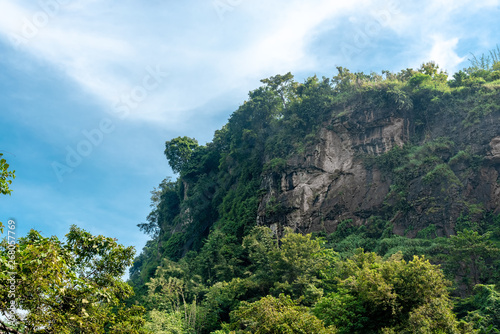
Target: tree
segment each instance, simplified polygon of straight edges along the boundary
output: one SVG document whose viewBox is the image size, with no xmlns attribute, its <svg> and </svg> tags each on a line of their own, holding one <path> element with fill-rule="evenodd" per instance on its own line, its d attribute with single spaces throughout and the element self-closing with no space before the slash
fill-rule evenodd
<svg viewBox="0 0 500 334">
<path fill-rule="evenodd" d="M 466 70 L 471 73 L 478 72 L 484 70 L 485 71 L 498 70 L 498 66 L 500 62 L 500 48 L 497 44 L 496 48 L 489 51 L 489 54 L 483 54 L 477 58 L 473 53 L 471 59 L 467 59 L 471 62 L 471 66 Z"/>
<path fill-rule="evenodd" d="M 270 228 L 262 226 L 258 226 L 253 228 L 251 232 L 244 239 L 242 244 L 248 255 L 250 262 L 246 269 L 253 274 L 253 277 L 266 292 L 273 285 L 273 277 L 269 274 L 271 271 L 271 260 L 270 255 L 277 247 L 278 243 Z"/>
<path fill-rule="evenodd" d="M 175 173 L 179 173 L 186 167 L 193 152 L 198 147 L 198 143 L 196 139 L 183 136 L 185 137 L 178 137 L 166 142 L 166 148 L 164 152 L 172 169 Z"/>
<path fill-rule="evenodd" d="M 288 296 L 282 294 L 277 298 L 271 296 L 267 296 L 253 303 L 242 302 L 239 308 L 231 313 L 232 322 L 231 329 L 242 329 L 241 333 L 270 334 L 292 333 L 315 334 L 328 333 L 333 334 L 337 332 L 333 326 L 325 328 L 321 320 L 312 315 L 306 307 L 299 306 Z"/>
<path fill-rule="evenodd" d="M 125 247 L 117 243 L 115 239 L 93 235 L 72 225 L 65 242 L 59 241 L 57 237 L 43 237 L 39 232 L 31 230 L 26 237 L 19 238 L 17 244 L 4 240 L 0 246 L 0 281 L 9 283 L 0 285 L 0 313 L 7 322 L 0 320 L 0 327 L 6 333 L 146 333 L 142 328 L 144 323 L 142 306 L 126 307 L 125 300 L 134 293 L 132 288 L 121 279 L 127 267 L 131 265 L 134 252 L 133 247 Z"/>
<path fill-rule="evenodd" d="M 182 312 L 178 311 L 170 312 L 165 311 L 151 310 L 148 315 L 148 321 L 146 325 L 147 329 L 156 334 L 179 334 L 194 333 L 194 331 L 187 327 Z"/>
<path fill-rule="evenodd" d="M 279 75 L 273 76 L 267 79 L 262 79 L 261 82 L 265 84 L 281 98 L 283 104 L 283 108 L 287 109 L 288 102 L 294 99 L 296 95 L 296 92 L 298 85 L 293 79 L 294 78 L 290 71 L 286 75 Z"/>
<path fill-rule="evenodd" d="M 315 314 L 327 324 L 333 324 L 339 326 L 339 333 L 378 333 L 382 330 L 388 333 L 462 333 L 455 316 L 451 310 L 452 306 L 447 288 L 450 284 L 445 278 L 439 267 L 432 265 L 423 257 L 414 256 L 413 260 L 408 262 L 404 261 L 400 253 L 394 255 L 385 262 L 374 253 L 364 253 L 358 252 L 355 256 L 339 264 L 339 284 L 338 291 L 321 299 L 315 306 Z"/>
<path fill-rule="evenodd" d="M 15 178 L 15 170 L 11 171 L 9 171 L 9 164 L 7 164 L 6 160 L 2 158 L 3 154 L 1 152 L 0 154 L 0 194 L 6 195 L 10 195 L 12 191 L 10 187 L 12 180 L 10 180 Z M 0 233 L 3 233 L 3 225 L 1 221 L 0 224 Z"/>
<path fill-rule="evenodd" d="M 153 323 L 149 325 L 154 325 L 166 331 L 171 330 L 167 333 L 176 333 L 181 327 L 185 331 L 194 331 L 197 309 L 196 299 L 197 291 L 205 289 L 197 279 L 187 278 L 187 274 L 181 266 L 175 262 L 164 259 L 163 264 L 157 268 L 155 276 L 146 284 L 148 288 L 148 294 L 146 298 L 146 307 L 153 309 L 149 313 L 149 317 Z M 159 321 L 161 314 L 165 315 L 165 322 Z"/>
<path fill-rule="evenodd" d="M 496 289 L 494 285 L 483 285 L 479 284 L 474 287 L 474 295 L 470 299 L 475 310 L 468 313 L 467 319 L 474 323 L 476 327 L 482 329 L 481 333 L 498 333 L 500 329 L 500 294 Z M 491 331 L 487 331 L 488 328 Z"/>
<path fill-rule="evenodd" d="M 179 199 L 176 188 L 177 184 L 176 182 L 171 182 L 169 176 L 160 183 L 159 187 L 151 191 L 151 203 L 150 205 L 153 209 L 147 217 L 147 223 L 141 223 L 137 225 L 141 231 L 149 235 L 154 238 L 158 238 L 162 228 L 165 229 L 167 225 L 172 223 L 179 210 Z"/>
<path fill-rule="evenodd" d="M 320 284 L 319 276 L 321 271 L 326 269 L 332 264 L 324 257 L 325 253 L 321 250 L 321 242 L 317 239 L 312 239 L 312 234 L 303 235 L 296 233 L 292 233 L 288 229 L 288 234 L 282 239 L 280 248 L 272 251 L 269 255 L 271 259 L 271 263 L 270 267 L 275 279 L 274 288 L 275 292 L 286 292 L 296 298 L 303 296 L 305 297 L 305 302 L 313 303 L 322 296 L 322 290 L 317 288 Z"/>
<path fill-rule="evenodd" d="M 476 284 L 483 283 L 488 275 L 488 273 L 493 274 L 494 270 L 487 265 L 491 260 L 499 258 L 499 250 L 490 239 L 491 233 L 489 232 L 481 235 L 476 231 L 465 229 L 463 231 L 459 231 L 456 236 L 451 236 L 449 240 L 449 248 L 451 263 L 466 269 L 466 272 L 471 279 L 469 286 L 472 289 Z"/>
<path fill-rule="evenodd" d="M 349 294 L 347 290 L 341 288 L 338 292 L 332 293 L 320 299 L 314 307 L 313 312 L 318 318 L 324 320 L 325 325 L 333 325 L 337 327 L 339 334 L 346 334 L 358 331 L 362 331 L 366 323 L 370 319 L 365 316 L 366 310 L 362 301 Z"/>
<path fill-rule="evenodd" d="M 348 69 L 338 66 L 337 67 L 338 75 L 334 76 L 332 81 L 335 87 L 335 90 L 339 92 L 344 92 L 349 90 L 351 86 L 355 83 L 356 78 L 355 74 L 351 73 Z"/>
<path fill-rule="evenodd" d="M 15 177 L 15 169 L 14 171 L 10 171 L 8 170 L 9 166 L 9 164 L 7 164 L 6 160 L 2 158 L 3 154 L 1 152 L 0 154 L 0 194 L 6 195 L 10 195 L 12 190 L 9 187 L 12 182 L 13 181 L 9 179 L 14 179 Z"/>
</svg>

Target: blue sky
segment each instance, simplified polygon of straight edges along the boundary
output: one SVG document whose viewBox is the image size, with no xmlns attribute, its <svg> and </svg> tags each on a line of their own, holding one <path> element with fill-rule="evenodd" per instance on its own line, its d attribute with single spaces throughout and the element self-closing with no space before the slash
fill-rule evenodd
<svg viewBox="0 0 500 334">
<path fill-rule="evenodd" d="M 150 210 L 150 191 L 169 175 L 175 178 L 163 154 L 165 141 L 180 135 L 195 137 L 202 143 L 207 142 L 246 98 L 249 91 L 258 87 L 262 78 L 291 71 L 299 82 L 312 75 L 333 77 L 337 65 L 364 72 L 387 70 L 396 71 L 434 60 L 450 74 L 466 66 L 471 52 L 481 54 L 500 44 L 500 0 L 456 0 L 388 1 L 268 0 L 112 1 L 92 0 L 0 0 L 0 151 L 16 171 L 12 195 L 0 197 L 0 222 L 15 217 L 20 235 L 32 228 L 62 238 L 73 223 L 94 233 L 118 238 L 119 242 L 141 249 L 148 238 L 135 226 L 144 221 Z"/>
</svg>

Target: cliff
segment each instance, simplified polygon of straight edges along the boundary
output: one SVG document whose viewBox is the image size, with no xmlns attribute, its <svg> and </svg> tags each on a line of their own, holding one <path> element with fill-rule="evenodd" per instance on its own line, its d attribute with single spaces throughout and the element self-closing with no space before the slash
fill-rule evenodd
<svg viewBox="0 0 500 334">
<path fill-rule="evenodd" d="M 449 319 L 450 332 L 473 333 L 472 326 L 491 329 L 498 325 L 498 288 L 500 279 L 500 62 L 489 68 L 472 67 L 456 74 L 451 80 L 431 62 L 417 70 L 407 69 L 397 73 L 370 74 L 352 73 L 342 67 L 332 79 L 312 77 L 301 83 L 295 82 L 290 73 L 262 80 L 263 85 L 252 92 L 221 129 L 216 131 L 212 142 L 200 146 L 194 138 L 180 137 L 166 141 L 165 153 L 171 168 L 180 175 L 176 181 L 166 178 L 152 194 L 153 210 L 140 228 L 153 237 L 133 263 L 130 277 L 139 303 L 153 308 L 184 300 L 184 310 L 196 311 L 201 333 L 211 333 L 239 320 L 238 312 L 279 296 L 299 305 L 303 314 L 332 317 L 339 320 L 335 325 L 344 332 L 405 331 L 397 323 L 426 313 L 426 324 L 436 323 L 443 330 L 441 319 Z M 448 295 L 434 304 L 437 277 L 445 293 L 452 284 L 456 317 L 471 323 L 455 321 Z M 346 320 L 345 314 L 360 321 L 355 327 Z M 418 298 L 425 300 L 426 310 Z"/>
<path fill-rule="evenodd" d="M 418 117 L 419 109 L 414 107 L 403 111 L 396 108 L 368 108 L 364 105 L 356 105 L 346 113 L 334 112 L 335 116 L 322 124 L 314 143 L 308 146 L 303 154 L 292 155 L 287 160 L 283 171 L 264 173 L 261 186 L 267 191 L 260 201 L 257 217 L 258 224 L 270 226 L 274 231 L 280 231 L 287 226 L 303 233 L 323 231 L 327 233 L 333 233 L 340 222 L 348 220 L 355 226 L 367 225 L 373 216 L 386 218 L 391 224 L 392 232 L 400 236 L 416 237 L 419 232 L 431 226 L 435 227 L 435 236 L 446 236 L 455 234 L 456 220 L 465 215 L 477 221 L 486 211 L 497 215 L 500 210 L 500 113 L 497 105 L 493 111 L 470 124 L 465 121 L 475 105 L 453 105 L 459 102 L 456 97 L 446 97 L 441 103 L 426 106 L 426 119 L 424 125 Z M 380 163 L 392 156 L 397 155 L 398 160 L 385 165 Z M 497 102 L 500 96 L 495 89 Z"/>
<path fill-rule="evenodd" d="M 427 240 L 454 235 L 463 230 L 485 233 L 493 230 L 499 221 L 500 187 L 500 69 L 472 69 L 456 74 L 452 81 L 431 62 L 416 70 L 409 69 L 396 73 L 373 74 L 352 73 L 342 67 L 333 79 L 312 77 L 301 83 L 296 83 L 290 73 L 262 80 L 264 85 L 249 93 L 249 98 L 233 113 L 224 127 L 216 131 L 212 142 L 200 146 L 194 138 L 179 137 L 166 142 L 165 154 L 174 171 L 180 173 L 176 181 L 166 179 L 153 193 L 153 210 L 140 228 L 153 237 L 131 269 L 131 278 L 144 284 L 164 257 L 177 261 L 193 251 L 201 257 L 214 256 L 220 281 L 244 272 L 246 259 L 242 241 L 256 225 L 269 226 L 279 238 L 287 227 L 302 234 L 315 232 L 338 244 L 350 236 L 358 239 L 346 248 L 352 253 L 358 247 L 388 255 L 401 250 L 397 236 Z M 201 265 L 202 277 L 212 277 L 214 268 L 209 263 Z"/>
</svg>

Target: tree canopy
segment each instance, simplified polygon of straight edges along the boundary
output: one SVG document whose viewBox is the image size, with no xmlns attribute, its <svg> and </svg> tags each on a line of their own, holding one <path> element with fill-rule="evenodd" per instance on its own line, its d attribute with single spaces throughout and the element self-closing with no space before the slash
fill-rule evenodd
<svg viewBox="0 0 500 334">
<path fill-rule="evenodd" d="M 6 195 L 8 194 L 10 195 L 12 190 L 11 190 L 9 186 L 11 185 L 12 181 L 15 177 L 15 170 L 9 171 L 9 165 L 6 160 L 3 157 L 2 159 L 3 153 L 0 153 L 0 194 Z"/>
<path fill-rule="evenodd" d="M 16 244 L 4 240 L 0 245 L 0 281 L 9 283 L 1 285 L 0 294 L 0 312 L 4 320 L 0 320 L 0 328 L 7 333 L 146 333 L 141 329 L 144 323 L 142 306 L 127 306 L 124 301 L 134 293 L 132 289 L 122 278 L 127 267 L 131 265 L 134 254 L 133 248 L 118 244 L 115 239 L 102 236 L 95 236 L 73 225 L 63 242 L 54 237 L 43 237 L 39 232 L 32 230 L 24 237 L 18 239 Z"/>
<path fill-rule="evenodd" d="M 183 137 L 178 137 L 166 142 L 165 154 L 172 169 L 175 173 L 179 173 L 186 167 L 193 152 L 198 146 L 197 140 L 185 136 Z"/>
</svg>

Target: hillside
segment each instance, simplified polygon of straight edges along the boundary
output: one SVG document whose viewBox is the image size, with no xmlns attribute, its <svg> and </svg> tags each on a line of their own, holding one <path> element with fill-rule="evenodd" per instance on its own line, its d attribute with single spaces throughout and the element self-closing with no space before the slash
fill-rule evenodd
<svg viewBox="0 0 500 334">
<path fill-rule="evenodd" d="M 429 298 L 444 307 L 442 315 L 449 322 L 433 319 L 427 333 L 434 333 L 440 327 L 445 333 L 472 332 L 472 327 L 454 320 L 456 316 L 475 324 L 476 329 L 499 326 L 499 296 L 494 287 L 499 282 L 500 252 L 500 66 L 496 52 L 492 57 L 474 61 L 470 67 L 453 75 L 451 79 L 433 63 L 427 63 L 417 70 L 407 69 L 397 73 L 353 73 L 341 67 L 332 79 L 312 77 L 301 83 L 295 82 L 291 73 L 262 80 L 263 85 L 250 93 L 248 99 L 231 116 L 227 124 L 215 133 L 213 141 L 201 147 L 194 138 L 180 137 L 167 141 L 165 154 L 173 170 L 179 174 L 178 180 L 165 179 L 152 193 L 153 211 L 139 228 L 152 236 L 131 270 L 131 282 L 137 293 L 136 301 L 157 312 L 160 295 L 167 306 L 162 311 L 203 333 L 219 329 L 223 322 L 226 330 L 248 327 L 249 317 L 267 302 L 287 304 L 291 311 L 306 315 L 308 306 L 319 319 L 326 325 L 336 326 L 339 333 L 415 332 L 410 328 L 418 328 L 417 307 L 400 301 L 400 316 L 375 324 L 370 320 L 386 316 L 364 309 L 375 301 L 353 290 L 347 282 L 357 270 L 377 270 L 386 266 L 395 272 L 379 281 L 387 280 L 395 295 L 403 296 L 406 290 L 398 290 L 395 277 L 408 270 L 405 266 L 420 266 L 422 278 L 438 269 L 416 255 L 425 256 L 434 264 L 440 264 L 445 275 L 434 283 L 444 288 L 441 295 Z M 340 318 L 323 316 L 325 307 L 359 320 L 343 328 Z M 459 296 L 453 315 L 445 286 L 453 281 L 453 295 Z M 352 301 L 341 313 L 333 300 Z M 286 260 L 286 244 L 299 248 L 289 254 L 294 261 Z M 292 274 L 283 272 L 283 266 L 298 266 Z M 493 306 L 477 300 L 486 294 Z M 341 269 L 325 274 L 331 266 Z M 422 307 L 436 307 L 422 301 Z M 176 315 L 183 305 L 184 314 Z M 187 314 L 199 314 L 196 320 Z M 161 294 L 167 286 L 170 293 Z"/>
</svg>

